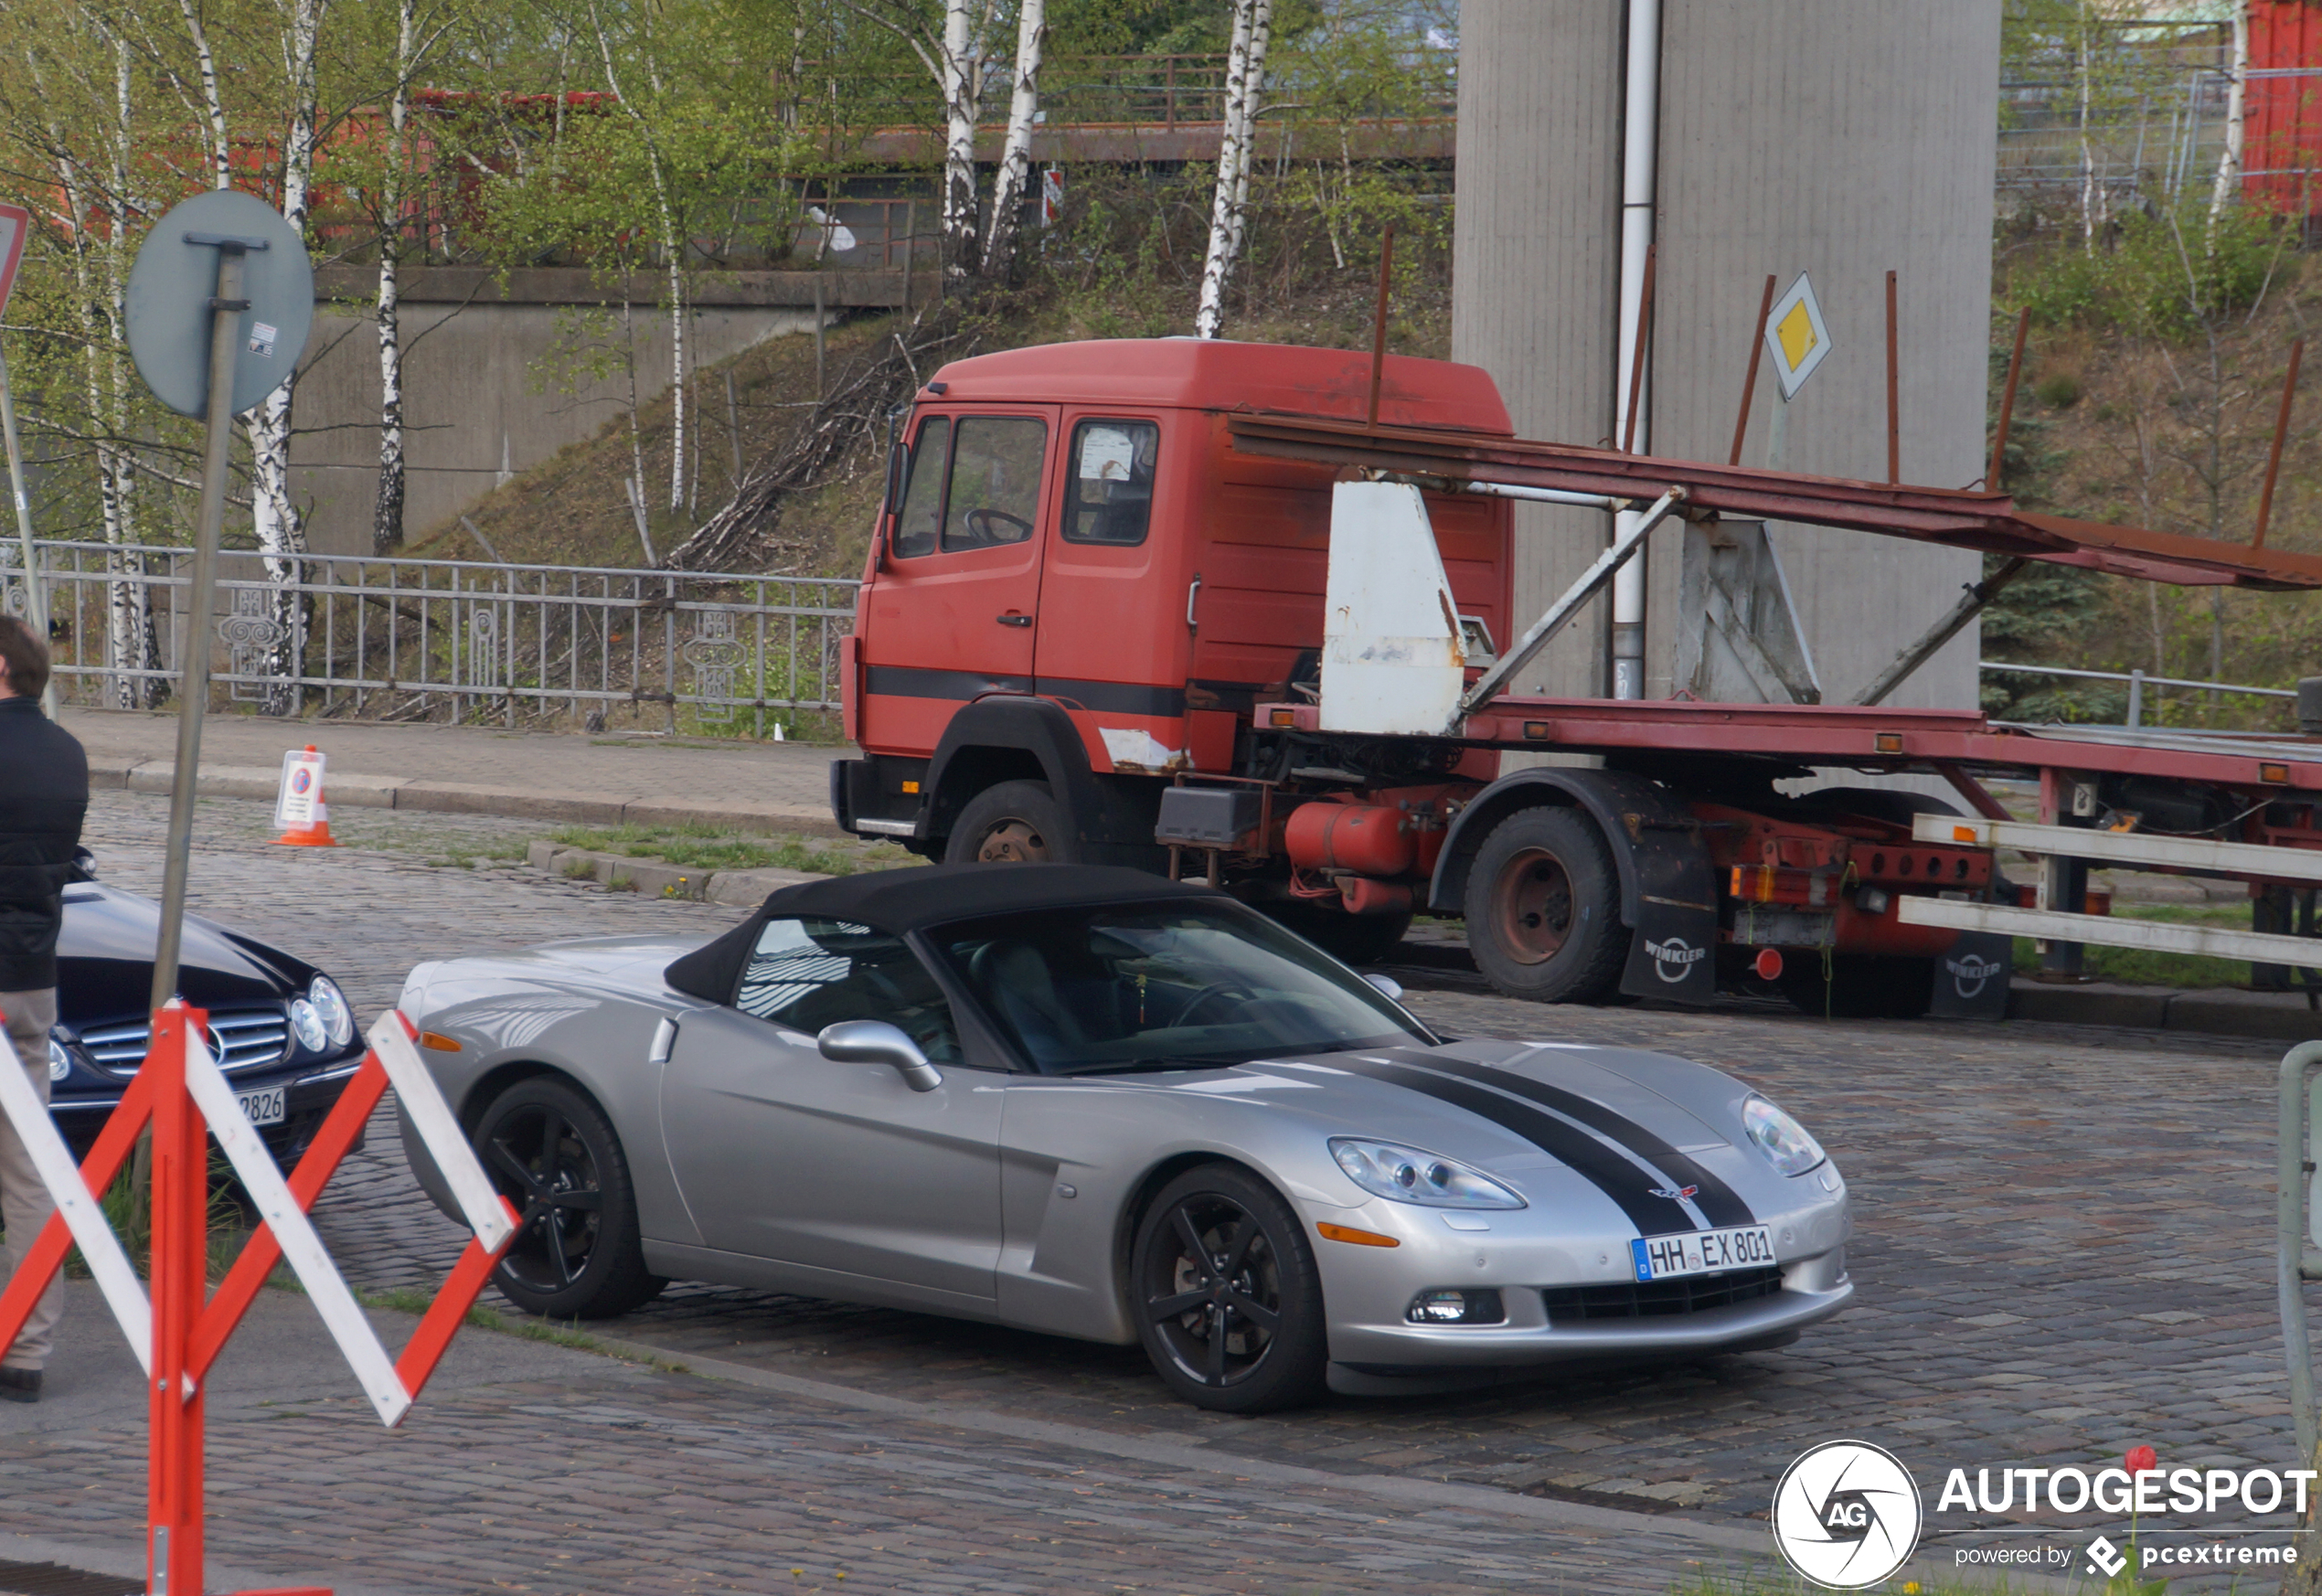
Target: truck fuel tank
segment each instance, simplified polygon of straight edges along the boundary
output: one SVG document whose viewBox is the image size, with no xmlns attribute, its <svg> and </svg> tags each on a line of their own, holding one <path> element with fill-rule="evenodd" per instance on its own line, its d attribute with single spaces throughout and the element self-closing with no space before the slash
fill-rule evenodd
<svg viewBox="0 0 2322 1596">
<path fill-rule="evenodd" d="M 1284 846 L 1293 866 L 1303 870 L 1344 869 L 1367 877 L 1395 878 L 1410 874 L 1417 864 L 1418 837 L 1409 812 L 1377 804 L 1324 802 L 1304 803 L 1290 814 L 1285 829 Z"/>
</svg>

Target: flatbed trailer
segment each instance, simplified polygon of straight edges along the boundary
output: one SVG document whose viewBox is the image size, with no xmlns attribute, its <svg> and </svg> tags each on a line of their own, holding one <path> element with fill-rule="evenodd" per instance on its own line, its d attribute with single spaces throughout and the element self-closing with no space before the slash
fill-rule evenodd
<svg viewBox="0 0 2322 1596">
<path fill-rule="evenodd" d="M 1479 969 L 1510 995 L 1583 1003 L 1644 995 L 1706 1003 L 1723 986 L 1773 987 L 1816 1012 L 2003 1014 L 2012 935 L 2040 935 L 2068 971 L 2082 942 L 2129 942 L 2290 965 L 2322 964 L 2285 931 L 2322 879 L 2322 739 L 1998 724 L 1974 711 L 1892 708 L 1878 702 L 2031 560 L 2162 580 L 2275 590 L 2322 588 L 2322 558 L 2028 514 L 2001 493 L 1852 482 L 1516 440 L 1485 374 L 1443 363 L 1232 345 L 1128 341 L 1009 352 L 946 367 L 922 391 L 892 468 L 844 672 L 849 728 L 865 757 L 833 765 L 833 808 L 842 826 L 950 860 L 1103 859 L 1209 878 L 1356 961 L 1384 957 L 1417 911 L 1464 917 Z M 1711 535 L 1760 516 L 1985 550 L 2004 560 L 1853 703 L 1539 698 L 1508 686 L 1662 524 L 1679 520 Z M 1636 511 L 1588 573 L 1519 633 L 1512 599 L 1510 503 L 1524 499 Z M 2089 866 L 2191 871 L 2248 883 L 2258 920 L 2250 933 L 2117 921 L 2087 911 Z M 1837 772 L 1938 778 L 1956 802 L 1897 788 L 1830 783 Z M 2037 820 L 2018 822 L 1988 788 L 2001 778 L 2038 783 Z M 2008 881 L 1999 855 L 2016 847 L 2043 857 L 2037 883 Z M 1592 757 L 1503 772 L 1507 753 Z"/>
</svg>

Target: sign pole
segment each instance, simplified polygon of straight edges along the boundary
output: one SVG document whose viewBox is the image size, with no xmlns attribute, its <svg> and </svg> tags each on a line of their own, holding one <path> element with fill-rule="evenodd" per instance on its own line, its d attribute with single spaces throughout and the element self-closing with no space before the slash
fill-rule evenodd
<svg viewBox="0 0 2322 1596">
<path fill-rule="evenodd" d="M 208 380 L 207 434 L 201 494 L 181 651 L 179 718 L 166 844 L 165 886 L 150 1006 L 156 1012 L 176 995 L 189 867 L 190 836 L 202 725 L 210 679 L 210 625 L 231 438 L 232 407 L 241 312 L 249 307 L 241 293 L 245 250 L 267 249 L 266 240 L 188 233 L 187 241 L 218 247 L 217 289 L 209 303 L 212 318 Z"/>
<path fill-rule="evenodd" d="M 17 426 L 5 358 L 0 355 L 0 435 L 5 435 L 5 447 L 18 530 L 22 545 L 27 606 L 27 620 L 37 635 L 46 642 L 49 634 L 47 595 L 37 577 L 38 567 Z M 53 720 L 59 712 L 53 676 L 43 690 L 42 700 L 44 712 Z"/>
<path fill-rule="evenodd" d="M 186 1082 L 186 1027 L 207 1016 L 175 1001 L 156 1014 L 153 1042 L 142 1072 L 154 1075 L 152 1175 L 151 1281 L 153 1311 L 148 1535 L 150 1596 L 201 1596 L 203 1581 L 204 1385 L 188 1367 L 187 1346 L 206 1296 L 207 1127 L 189 1097 Z"/>
</svg>

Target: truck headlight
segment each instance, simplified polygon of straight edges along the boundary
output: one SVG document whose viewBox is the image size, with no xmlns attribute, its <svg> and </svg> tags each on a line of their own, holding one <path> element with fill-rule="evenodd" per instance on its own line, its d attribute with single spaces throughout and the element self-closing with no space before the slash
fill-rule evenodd
<svg viewBox="0 0 2322 1596">
<path fill-rule="evenodd" d="M 1452 1208 L 1519 1209 L 1527 1206 L 1523 1198 L 1500 1183 L 1461 1163 L 1409 1146 L 1361 1138 L 1337 1137 L 1328 1141 L 1333 1159 L 1357 1186 L 1374 1195 L 1413 1205 Z"/>
</svg>

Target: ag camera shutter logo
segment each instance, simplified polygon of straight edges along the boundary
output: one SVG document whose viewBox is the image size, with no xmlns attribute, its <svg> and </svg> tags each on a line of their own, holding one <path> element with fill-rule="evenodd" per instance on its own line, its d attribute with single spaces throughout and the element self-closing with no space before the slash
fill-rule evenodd
<svg viewBox="0 0 2322 1596">
<path fill-rule="evenodd" d="M 1822 1589 L 1848 1591 L 1868 1588 L 1890 1577 L 1912 1557 L 1922 1527 L 1922 1503 L 1914 1479 L 1896 1457 L 1875 1444 L 1838 1440 L 1817 1446 L 1798 1457 L 1782 1475 L 1773 1502 L 1772 1525 L 1777 1547 L 1787 1562 L 1805 1580 Z"/>
</svg>

